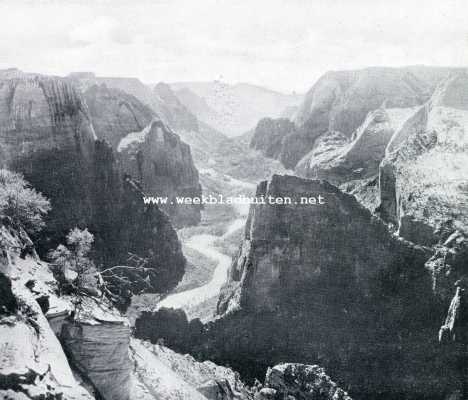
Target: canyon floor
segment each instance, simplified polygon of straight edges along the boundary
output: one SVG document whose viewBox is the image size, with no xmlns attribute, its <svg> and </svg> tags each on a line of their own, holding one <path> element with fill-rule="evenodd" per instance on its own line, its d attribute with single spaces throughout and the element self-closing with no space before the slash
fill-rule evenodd
<svg viewBox="0 0 468 400">
<path fill-rule="evenodd" d="M 159 302 L 156 308 L 172 308 L 183 309 L 190 319 L 199 318 L 204 322 L 213 319 L 217 300 L 220 291 L 227 279 L 228 270 L 232 262 L 232 257 L 238 246 L 240 236 L 245 225 L 248 213 L 248 205 L 240 204 L 207 204 L 202 212 L 202 221 L 199 226 L 181 229 L 178 233 L 182 243 L 184 252 L 190 267 L 178 287 L 170 294 Z M 255 189 L 255 184 L 220 173 L 213 169 L 206 169 L 200 168 L 202 182 L 204 177 L 216 183 L 219 191 L 224 197 L 241 195 L 251 196 Z"/>
</svg>

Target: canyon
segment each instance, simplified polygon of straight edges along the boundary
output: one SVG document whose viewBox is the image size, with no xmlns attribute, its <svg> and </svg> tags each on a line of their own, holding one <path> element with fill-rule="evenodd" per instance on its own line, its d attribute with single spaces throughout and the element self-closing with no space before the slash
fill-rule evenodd
<svg viewBox="0 0 468 400">
<path fill-rule="evenodd" d="M 0 70 L 0 165 L 23 174 L 29 185 L 49 198 L 51 206 L 41 231 L 29 234 L 2 215 L 0 247 L 0 395 L 15 399 L 94 399 L 115 400 L 191 399 L 256 400 L 359 399 L 458 400 L 467 396 L 465 291 L 467 277 L 468 76 L 463 68 L 412 67 L 372 68 L 352 71 L 331 71 L 322 76 L 305 96 L 281 95 L 250 85 L 195 82 L 145 84 L 135 78 L 107 78 L 84 72 L 59 77 Z M 144 276 L 117 304 L 97 290 L 87 295 L 77 316 L 72 296 L 61 294 L 48 255 L 73 227 L 88 228 L 96 240 L 90 256 L 99 269 L 132 267 L 130 255 L 144 261 Z M 292 198 L 292 202 L 241 204 L 148 205 L 142 201 L 143 196 L 198 197 L 209 196 Z M 130 271 L 118 277 L 126 282 L 134 277 Z"/>
</svg>

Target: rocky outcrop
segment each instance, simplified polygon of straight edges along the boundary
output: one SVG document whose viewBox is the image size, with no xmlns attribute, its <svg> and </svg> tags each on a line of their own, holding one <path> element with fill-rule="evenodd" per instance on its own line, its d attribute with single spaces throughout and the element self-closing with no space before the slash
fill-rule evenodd
<svg viewBox="0 0 468 400">
<path fill-rule="evenodd" d="M 51 151 L 55 149 L 79 151 L 82 156 L 90 157 L 94 144 L 95 136 L 86 105 L 81 95 L 70 82 L 65 79 L 24 74 L 16 76 L 10 79 L 0 79 L 0 133 L 2 141 L 0 148 L 0 162 L 3 167 L 9 166 L 16 161 L 39 151 Z"/>
<path fill-rule="evenodd" d="M 169 85 L 161 82 L 154 87 L 153 92 L 155 96 L 155 100 L 158 114 L 173 130 L 177 131 L 181 130 L 190 131 L 199 131 L 199 126 L 198 121 L 196 116 L 190 112 L 174 93 Z"/>
<path fill-rule="evenodd" d="M 196 205 L 180 205 L 176 203 L 174 196 L 187 196 L 196 197 L 201 195 L 201 191 L 198 176 L 192 157 L 190 147 L 179 138 L 165 123 L 161 122 L 154 111 L 131 95 L 126 93 L 119 89 L 109 88 L 104 84 L 90 86 L 85 93 L 85 98 L 89 108 L 96 134 L 99 138 L 111 143 L 117 155 L 117 162 L 123 174 L 127 174 L 139 181 L 144 192 L 149 196 L 169 197 L 168 203 L 159 206 L 168 213 L 173 223 L 178 226 L 192 225 L 200 222 L 200 207 Z M 171 119 L 171 124 L 179 126 L 186 126 L 183 116 L 189 114 L 180 103 L 182 109 L 173 104 L 177 99 L 173 100 L 169 87 L 162 84 L 157 87 L 162 93 L 158 101 L 165 107 L 165 120 Z M 168 93 L 164 92 L 163 87 L 169 89 Z M 196 122 L 194 130 L 199 128 Z"/>
<path fill-rule="evenodd" d="M 301 105 L 294 115 L 295 129 L 283 134 L 283 145 L 279 147 L 275 158 L 288 161 L 294 167 L 304 156 L 305 160 L 297 167 L 300 173 L 307 176 L 313 176 L 320 167 L 313 159 L 313 151 L 318 152 L 316 142 L 318 138 L 339 133 L 350 139 L 356 139 L 357 134 L 363 136 L 353 144 L 377 153 L 371 157 L 376 159 L 381 158 L 381 150 L 391 134 L 390 129 L 399 118 L 398 109 L 409 109 L 421 105 L 429 99 L 437 83 L 444 79 L 449 73 L 459 71 L 460 69 L 414 67 L 404 68 L 381 68 L 373 67 L 360 70 L 348 71 L 331 71 L 323 75 L 305 96 Z M 395 109 L 396 114 L 383 115 L 378 113 L 374 115 L 368 115 L 378 109 L 384 104 L 386 110 Z M 312 163 L 312 174 L 307 173 L 308 163 Z M 334 166 L 325 164 L 325 173 Z M 272 133 L 276 138 L 276 130 L 270 129 Z"/>
<path fill-rule="evenodd" d="M 18 232 L 9 225 L 3 224 L 0 227 L 0 274 L 3 286 L 1 294 L 2 300 L 9 300 L 10 306 L 8 313 L 0 312 L 0 399 L 25 399 L 38 400 L 42 399 L 61 400 L 90 400 L 94 398 L 76 378 L 61 346 L 36 300 L 38 296 L 50 298 L 51 309 L 58 307 L 58 299 L 54 296 L 53 287 L 54 280 L 46 264 L 41 262 L 35 255 L 25 255 L 23 251 L 31 245 L 24 232 Z M 31 282 L 35 282 L 34 291 L 30 291 Z"/>
<path fill-rule="evenodd" d="M 291 121 L 285 118 L 274 119 L 268 118 L 264 118 L 258 122 L 250 142 L 250 147 L 261 152 L 264 156 L 280 160 L 286 168 L 294 167 L 298 160 L 292 159 L 289 155 L 294 152 L 290 151 L 291 140 L 287 138 L 296 132 L 296 127 Z"/>
<path fill-rule="evenodd" d="M 133 339 L 131 343 L 131 355 L 134 366 L 134 388 L 132 393 L 136 394 L 141 391 L 149 392 L 154 397 L 140 397 L 144 399 L 161 399 L 170 400 L 174 399 L 207 400 L 252 400 L 252 396 L 249 390 L 241 381 L 238 374 L 228 368 L 217 365 L 209 361 L 203 362 L 197 362 L 192 356 L 179 354 L 166 347 L 139 340 Z"/>
<path fill-rule="evenodd" d="M 352 281 L 364 296 L 371 296 L 370 290 L 376 279 L 387 269 L 396 268 L 401 256 L 408 257 L 408 262 L 414 263 L 413 257 L 418 256 L 420 263 L 424 261 L 425 251 L 414 249 L 390 235 L 384 225 L 373 217 L 350 196 L 342 193 L 335 187 L 324 181 L 312 181 L 290 176 L 274 175 L 271 181 L 260 184 L 257 190 L 257 195 L 265 198 L 292 197 L 292 205 L 258 205 L 251 208 L 245 232 L 245 239 L 238 257 L 234 262 L 231 271 L 231 280 L 240 284 L 240 306 L 259 311 L 273 311 L 288 302 L 291 306 L 307 298 L 312 288 L 323 280 L 339 286 L 341 282 L 347 281 L 350 286 Z M 379 245 L 379 250 L 374 255 L 361 245 L 364 237 Z M 313 196 L 317 200 L 317 204 L 300 204 L 303 199 Z M 330 247 L 333 249 L 333 256 L 324 250 Z M 320 196 L 324 204 L 318 204 Z M 373 265 L 370 270 L 364 265 Z M 221 310 L 225 307 L 220 302 Z M 339 265 L 335 262 L 341 260 Z"/>
<path fill-rule="evenodd" d="M 193 319 L 189 321 L 185 312 L 181 309 L 163 308 L 156 311 L 150 312 L 145 311 L 136 319 L 134 333 L 137 338 L 148 340 L 153 343 L 163 342 L 167 346 L 176 351 L 182 353 L 187 353 L 190 349 L 190 343 L 194 343 L 199 341 L 203 330 L 203 325 L 199 319 Z"/>
<path fill-rule="evenodd" d="M 457 385 L 453 385 L 451 396 L 456 399 L 465 399 L 468 395 L 468 372 L 466 348 L 468 344 L 467 328 L 468 328 L 468 312 L 466 297 L 466 283 L 463 279 L 456 282 L 456 291 L 448 310 L 444 325 L 441 326 L 439 333 L 439 340 L 446 349 L 447 352 L 451 352 L 454 356 L 452 362 L 457 366 L 456 377 L 461 384 Z"/>
<path fill-rule="evenodd" d="M 385 158 L 380 167 L 380 191 L 381 205 L 380 210 L 382 217 L 398 227 L 400 235 L 417 243 L 432 245 L 448 237 L 447 230 L 443 228 L 448 224 L 452 225 L 452 232 L 456 229 L 466 234 L 468 225 L 466 178 L 468 174 L 468 99 L 466 92 L 468 85 L 468 75 L 464 74 L 451 77 L 440 85 L 429 102 L 414 115 L 392 139 L 388 145 Z"/>
<path fill-rule="evenodd" d="M 93 85 L 99 85 L 103 84 L 109 88 L 117 89 L 135 97 L 141 102 L 155 111 L 153 103 L 154 99 L 152 91 L 150 87 L 142 82 L 137 78 L 129 77 L 107 77 L 97 76 L 92 72 L 73 72 L 68 75 L 68 78 L 74 82 L 84 92 Z"/>
<path fill-rule="evenodd" d="M 203 356 L 218 362 L 228 363 L 245 376 L 260 378 L 268 366 L 286 360 L 296 363 L 317 363 L 324 367 L 353 398 L 370 398 L 378 395 L 384 398 L 399 398 L 442 397 L 462 382 L 457 377 L 457 367 L 453 365 L 454 353 L 437 345 L 437 332 L 446 312 L 446 304 L 433 292 L 431 272 L 425 268 L 425 262 L 433 255 L 430 249 L 416 246 L 390 233 L 386 225 L 377 219 L 354 198 L 326 182 L 307 180 L 292 176 L 273 176 L 270 182 L 260 184 L 256 195 L 275 198 L 292 197 L 292 203 L 284 205 L 252 205 L 240 250 L 231 267 L 229 281 L 220 298 L 218 305 L 221 318 L 209 324 L 201 345 L 195 347 Z M 300 198 L 320 197 L 324 204 L 300 204 Z"/>
<path fill-rule="evenodd" d="M 200 221 L 201 216 L 200 211 L 202 207 L 200 204 L 178 204 L 176 197 L 200 198 L 202 193 L 197 170 L 192 159 L 190 147 L 185 143 L 170 129 L 160 120 L 155 119 L 140 132 L 130 133 L 121 140 L 117 148 L 122 169 L 140 181 L 143 189 L 147 195 L 167 197 L 167 204 L 162 204 L 161 208 L 167 212 L 176 226 L 195 225 Z"/>
<path fill-rule="evenodd" d="M 140 131 L 151 122 L 155 115 L 153 111 L 147 106 L 142 103 L 133 96 L 119 89 L 111 88 L 102 83 L 102 84 L 90 86 L 83 94 L 86 101 L 95 131 L 98 138 L 106 140 L 115 149 L 117 148 L 119 141 L 129 133 Z"/>
<path fill-rule="evenodd" d="M 336 185 L 355 180 L 374 178 L 378 175 L 379 166 L 385 155 L 385 150 L 393 135 L 401 128 L 408 118 L 416 112 L 415 108 L 388 109 L 381 107 L 368 113 L 366 118 L 349 139 L 343 134 L 338 132 L 325 134 L 317 140 L 312 151 L 301 159 L 295 170 L 302 176 L 315 179 L 325 179 Z"/>
<path fill-rule="evenodd" d="M 98 265 L 126 265 L 129 251 L 149 260 L 148 266 L 152 272 L 149 276 L 153 291 L 164 291 L 174 287 L 183 275 L 185 262 L 177 236 L 167 216 L 155 205 L 144 205 L 142 188 L 129 178 L 122 178 L 112 149 L 104 142 L 96 139 L 91 117 L 82 95 L 69 79 L 24 74 L 18 77 L 0 81 L 0 163 L 10 169 L 21 172 L 33 187 L 51 200 L 52 211 L 46 217 L 46 227 L 37 239 L 39 254 L 43 256 L 48 250 L 57 246 L 69 230 L 75 227 L 88 227 L 95 237 L 95 246 L 93 256 Z"/>
<path fill-rule="evenodd" d="M 88 378 L 104 400 L 130 400 L 131 391 L 131 365 L 129 356 L 130 328 L 122 321 L 100 321 L 95 323 L 73 322 L 64 324 L 61 335 L 61 339 L 74 367 Z"/>
<path fill-rule="evenodd" d="M 296 116 L 295 122 L 300 126 L 305 126 L 310 134 L 314 136 L 319 133 L 329 131 L 339 131 L 349 137 L 362 123 L 369 112 L 378 108 L 385 102 L 388 108 L 403 108 L 415 106 L 423 103 L 430 94 L 430 90 L 426 84 L 411 73 L 404 69 L 392 68 L 367 68 L 362 70 L 329 72 L 322 76 L 306 95 L 301 107 Z"/>
<path fill-rule="evenodd" d="M 351 400 L 351 398 L 334 382 L 326 374 L 323 368 L 316 365 L 292 364 L 285 363 L 277 365 L 267 370 L 264 386 L 256 397 L 256 400 L 280 400 L 293 398 L 297 400 L 321 399 L 326 400 Z"/>
<path fill-rule="evenodd" d="M 12 292 L 10 279 L 2 273 L 0 273 L 0 291 L 2 295 L 0 299 L 0 315 L 6 315 L 14 313 L 17 311 L 18 307 L 17 301 L 15 297 Z"/>
</svg>

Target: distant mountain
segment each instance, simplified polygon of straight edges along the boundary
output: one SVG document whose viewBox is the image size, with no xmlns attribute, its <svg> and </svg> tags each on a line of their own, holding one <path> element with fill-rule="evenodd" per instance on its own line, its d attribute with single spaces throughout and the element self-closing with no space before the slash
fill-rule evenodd
<svg viewBox="0 0 468 400">
<path fill-rule="evenodd" d="M 256 123 L 263 117 L 279 117 L 287 108 L 299 104 L 302 96 L 294 94 L 284 94 L 261 87 L 245 83 L 241 83 L 233 85 L 218 81 L 211 82 L 178 82 L 169 84 L 184 105 L 202 121 L 228 136 L 238 136 L 255 127 Z"/>
<path fill-rule="evenodd" d="M 283 130 L 265 128 L 276 126 L 275 121 L 260 122 L 251 140 L 251 147 L 279 160 L 288 168 L 293 168 L 307 153 L 314 154 L 314 149 L 326 140 L 328 135 L 335 136 L 339 133 L 348 139 L 358 134 L 357 130 L 365 121 L 368 113 L 382 107 L 390 109 L 397 109 L 413 107 L 421 105 L 429 99 L 437 84 L 452 74 L 460 73 L 464 68 L 413 66 L 401 68 L 371 67 L 359 70 L 331 71 L 324 74 L 305 95 L 302 103 L 297 110 L 289 109 L 289 117 L 294 122 L 294 126 L 282 124 Z M 304 159 L 300 168 L 303 173 L 307 160 Z M 272 141 L 267 140 L 270 131 L 272 135 Z M 288 109 L 283 115 L 288 115 Z"/>
</svg>

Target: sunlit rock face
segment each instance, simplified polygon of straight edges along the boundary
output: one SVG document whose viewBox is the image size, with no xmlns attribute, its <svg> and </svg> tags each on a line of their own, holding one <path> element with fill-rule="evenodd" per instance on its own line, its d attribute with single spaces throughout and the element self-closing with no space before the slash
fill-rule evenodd
<svg viewBox="0 0 468 400">
<path fill-rule="evenodd" d="M 316 365 L 309 365 L 289 363 L 283 363 L 268 369 L 265 380 L 264 388 L 256 395 L 255 400 L 278 400 L 292 398 L 299 400 L 305 400 L 318 398 L 325 400 L 351 400 L 347 393 L 343 390 L 325 373 L 324 369 Z"/>
<path fill-rule="evenodd" d="M 339 131 L 349 137 L 362 123 L 369 112 L 378 108 L 385 102 L 388 108 L 404 108 L 418 105 L 426 100 L 430 92 L 428 85 L 412 73 L 404 69 L 392 68 L 369 68 L 361 70 L 329 72 L 322 76 L 307 94 L 303 103 L 296 116 L 295 122 L 300 126 L 306 126 L 312 135 L 327 131 Z"/>
<path fill-rule="evenodd" d="M 49 297 L 51 309 L 55 309 L 59 302 L 54 293 L 54 279 L 46 263 L 42 262 L 31 250 L 31 242 L 25 233 L 2 221 L 0 225 L 0 366 L 0 399 L 15 399 L 86 400 L 95 399 L 81 384 L 74 374 L 61 345 L 50 326 L 37 300 L 40 295 Z M 30 289 L 30 282 L 34 282 L 34 290 Z"/>
<path fill-rule="evenodd" d="M 176 226 L 193 225 L 200 221 L 201 204 L 193 204 L 179 205 L 176 198 L 186 197 L 192 199 L 196 197 L 200 198 L 202 193 L 197 170 L 193 162 L 190 147 L 179 138 L 175 133 L 159 120 L 155 119 L 142 131 L 134 134 L 130 134 L 121 140 L 118 147 L 119 159 L 122 165 L 122 169 L 141 182 L 143 190 L 147 195 L 167 197 L 167 204 L 159 206 L 167 212 Z"/>
<path fill-rule="evenodd" d="M 166 347 L 133 338 L 130 345 L 132 362 L 134 363 L 132 394 L 135 398 L 147 400 L 159 399 L 170 400 L 186 399 L 195 400 L 252 400 L 252 396 L 247 386 L 243 384 L 238 375 L 232 369 L 217 365 L 210 361 L 198 362 L 191 355 L 177 353 Z"/>
<path fill-rule="evenodd" d="M 337 185 L 354 180 L 374 178 L 378 175 L 379 165 L 385 155 L 386 148 L 393 135 L 398 131 L 405 122 L 409 118 L 416 112 L 416 108 L 395 108 L 389 109 L 381 107 L 376 110 L 370 112 L 362 124 L 356 130 L 350 139 L 338 132 L 330 133 L 319 138 L 316 142 L 314 148 L 310 153 L 303 157 L 296 167 L 296 171 L 302 176 L 317 179 L 324 179 Z"/>
<path fill-rule="evenodd" d="M 387 148 L 386 156 L 380 167 L 380 180 L 381 214 L 387 220 L 397 225 L 401 236 L 418 243 L 431 245 L 441 240 L 445 240 L 451 232 L 456 229 L 466 234 L 468 230 L 468 195 L 467 191 L 468 157 L 468 74 L 460 74 L 452 77 L 442 83 L 436 90 L 430 101 L 415 114 L 392 139 Z M 444 229 L 449 224 L 452 229 Z"/>
<path fill-rule="evenodd" d="M 326 136 L 340 134 L 352 141 L 359 132 L 361 126 L 365 128 L 371 120 L 367 120 L 370 113 L 382 107 L 388 110 L 412 109 L 425 103 L 430 97 L 437 85 L 451 74 L 464 71 L 458 68 L 407 67 L 401 68 L 372 67 L 359 70 L 331 71 L 324 74 L 305 95 L 302 103 L 291 119 L 294 124 L 293 128 L 278 130 L 277 126 L 281 125 L 281 119 L 273 120 L 268 127 L 263 120 L 259 122 L 251 142 L 251 146 L 283 162 L 285 166 L 292 169 L 304 158 L 305 159 L 298 167 L 298 174 L 312 177 L 316 166 L 312 156 L 314 151 L 318 153 L 316 139 L 327 140 Z M 386 128 L 382 121 L 374 120 L 363 138 L 364 139 L 375 130 L 381 132 L 382 138 L 378 132 L 374 132 L 372 142 L 365 141 L 370 147 L 374 141 L 381 142 L 388 140 L 389 128 L 394 128 L 394 123 L 398 116 L 389 114 Z M 307 173 L 307 163 L 312 163 L 312 174 Z M 272 140 L 268 141 L 261 139 L 269 136 Z M 378 147 L 375 154 L 379 154 Z M 274 146 L 275 152 L 271 151 Z"/>
<path fill-rule="evenodd" d="M 367 68 L 367 69 L 348 71 L 332 71 L 325 74 L 316 82 L 306 95 L 294 118 L 294 128 L 281 131 L 281 143 L 274 157 L 282 161 L 289 168 L 294 168 L 300 160 L 315 149 L 317 139 L 322 136 L 322 140 L 329 135 L 340 134 L 349 139 L 353 138 L 357 129 L 364 123 L 369 112 L 376 110 L 383 105 L 387 108 L 410 108 L 421 104 L 430 96 L 431 86 L 408 70 L 395 68 Z M 267 136 L 268 132 L 259 124 L 250 145 L 260 149 L 258 143 L 261 136 Z M 278 138 L 277 130 L 270 127 L 271 137 Z M 308 175 L 304 163 L 299 167 L 299 172 Z M 305 158 L 313 160 L 311 154 Z M 264 145 L 262 152 L 267 152 Z"/>
</svg>

